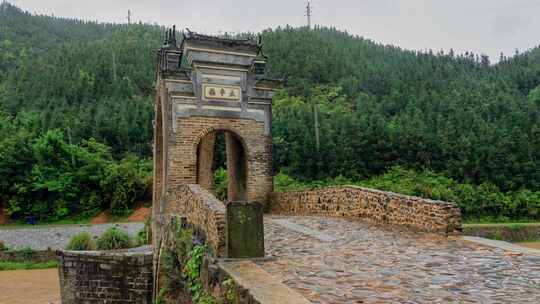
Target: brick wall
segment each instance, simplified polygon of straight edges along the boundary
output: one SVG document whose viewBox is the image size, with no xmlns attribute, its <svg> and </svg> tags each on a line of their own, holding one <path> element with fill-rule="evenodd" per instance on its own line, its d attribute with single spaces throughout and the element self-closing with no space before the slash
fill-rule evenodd
<svg viewBox="0 0 540 304">
<path fill-rule="evenodd" d="M 249 119 L 206 117 L 198 117 L 178 118 L 174 144 L 169 144 L 169 156 L 168 185 L 173 188 L 183 185 L 197 183 L 197 148 L 202 138 L 215 131 L 229 131 L 238 137 L 244 147 L 247 168 L 246 173 L 246 192 L 247 200 L 252 201 L 266 202 L 269 195 L 273 190 L 272 159 L 272 150 L 271 137 L 265 134 L 265 123 Z"/>
<path fill-rule="evenodd" d="M 338 217 L 357 218 L 379 224 L 386 224 L 402 226 L 420 231 L 442 233 L 448 234 L 461 230 L 461 215 L 460 210 L 455 203 L 430 200 L 393 193 L 352 186 L 334 187 L 316 190 L 295 192 L 273 193 L 270 199 L 272 213 L 303 215 L 317 215 Z"/>
<path fill-rule="evenodd" d="M 74 304 L 85 303 L 89 304 L 106 303 L 115 303 L 120 304 L 124 303 L 147 304 L 152 303 L 152 284 L 153 280 L 152 263 L 152 247 L 144 247 L 120 252 L 90 252 L 58 251 L 61 298 L 63 304 Z"/>
</svg>

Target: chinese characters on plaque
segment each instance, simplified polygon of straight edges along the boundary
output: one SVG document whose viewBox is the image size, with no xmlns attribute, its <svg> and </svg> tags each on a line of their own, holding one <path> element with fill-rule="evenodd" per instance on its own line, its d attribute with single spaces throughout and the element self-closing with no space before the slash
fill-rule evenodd
<svg viewBox="0 0 540 304">
<path fill-rule="evenodd" d="M 225 100 L 240 101 L 241 95 L 241 88 L 238 86 L 228 86 L 208 84 L 203 84 L 204 99 L 218 99 Z"/>
</svg>

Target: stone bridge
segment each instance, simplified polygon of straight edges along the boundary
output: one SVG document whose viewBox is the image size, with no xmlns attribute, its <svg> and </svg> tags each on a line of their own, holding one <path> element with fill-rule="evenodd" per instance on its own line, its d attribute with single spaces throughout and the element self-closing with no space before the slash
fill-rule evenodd
<svg viewBox="0 0 540 304">
<path fill-rule="evenodd" d="M 540 253 L 531 250 L 499 247 L 497 242 L 485 243 L 461 237 L 448 229 L 459 223 L 459 215 L 453 207 L 448 213 L 449 203 L 426 200 L 373 190 L 347 187 L 313 191 L 272 194 L 273 212 L 264 215 L 264 232 L 266 255 L 263 259 L 232 260 L 226 258 L 226 206 L 198 185 L 191 185 L 181 189 L 180 208 L 186 208 L 192 201 L 198 206 L 207 205 L 211 212 L 199 213 L 202 208 L 196 207 L 191 211 L 179 211 L 194 227 L 199 227 L 213 249 L 223 259 L 218 259 L 220 269 L 233 277 L 253 303 L 518 303 L 538 303 L 540 299 Z M 391 216 L 383 220 L 379 215 L 370 218 L 361 211 L 370 204 L 394 204 L 407 205 L 417 205 L 417 226 L 412 225 L 408 217 L 396 217 L 406 223 L 390 222 Z M 295 209 L 298 205 L 309 206 L 309 211 Z M 316 196 L 318 207 L 307 204 Z M 344 210 L 355 210 L 360 213 L 348 213 Z M 324 197 L 337 199 L 325 202 Z M 411 210 L 402 214 L 407 216 Z"/>
<path fill-rule="evenodd" d="M 540 258 L 536 252 L 509 248 L 503 249 L 497 244 L 467 240 L 459 236 L 461 225 L 460 211 L 454 203 L 435 201 L 357 187 L 339 187 L 301 192 L 273 193 L 271 137 L 272 97 L 279 82 L 264 77 L 265 59 L 260 41 L 224 39 L 189 33 L 178 46 L 175 31 L 170 31 L 165 44 L 158 53 L 157 93 L 155 106 L 153 227 L 155 294 L 159 290 L 163 273 L 161 253 L 167 245 L 168 225 L 177 219 L 194 229 L 198 238 L 208 245 L 210 258 L 204 273 L 216 267 L 233 279 L 237 285 L 238 303 L 511 303 L 540 303 Z M 227 200 L 221 202 L 213 194 L 214 161 L 217 134 L 224 134 L 227 158 L 228 190 Z M 231 244 L 239 243 L 256 253 L 246 257 L 231 249 Z M 240 203 L 252 207 L 238 217 L 229 211 Z M 262 207 L 267 211 L 263 218 L 259 216 Z"/>
</svg>

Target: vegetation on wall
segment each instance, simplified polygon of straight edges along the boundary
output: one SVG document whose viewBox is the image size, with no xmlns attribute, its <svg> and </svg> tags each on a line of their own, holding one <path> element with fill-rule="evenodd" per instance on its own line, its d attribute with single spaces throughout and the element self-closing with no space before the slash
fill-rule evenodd
<svg viewBox="0 0 540 304">
<path fill-rule="evenodd" d="M 207 250 L 205 244 L 194 244 L 194 238 L 193 231 L 184 227 L 177 221 L 173 221 L 170 225 L 169 237 L 167 240 L 168 244 L 164 248 L 163 259 L 163 269 L 165 276 L 165 283 L 158 295 L 158 303 L 176 303 L 174 299 L 184 296 L 189 296 L 193 304 L 213 304 L 234 303 L 222 301 L 235 298 L 228 289 L 235 285 L 229 281 L 226 283 L 225 294 L 223 299 L 215 297 L 208 291 L 204 287 L 201 280 L 201 272 L 203 265 L 203 260 Z"/>
</svg>

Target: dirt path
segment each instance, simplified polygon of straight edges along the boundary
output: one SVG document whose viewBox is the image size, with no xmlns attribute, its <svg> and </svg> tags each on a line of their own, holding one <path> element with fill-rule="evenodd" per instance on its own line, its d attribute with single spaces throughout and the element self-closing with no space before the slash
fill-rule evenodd
<svg viewBox="0 0 540 304">
<path fill-rule="evenodd" d="M 35 270 L 0 271 L 0 304 L 60 304 L 60 297 L 58 271 L 55 267 L 54 269 Z"/>
<path fill-rule="evenodd" d="M 521 243 L 517 243 L 518 245 L 534 249 L 539 249 L 540 251 L 540 242 L 523 242 Z"/>
</svg>

